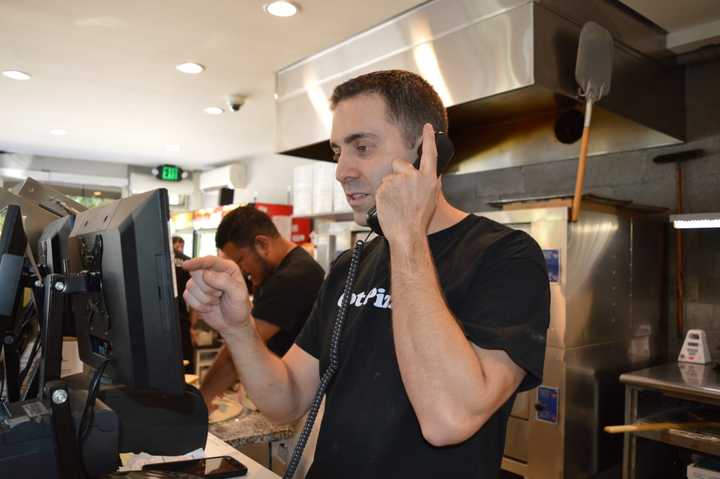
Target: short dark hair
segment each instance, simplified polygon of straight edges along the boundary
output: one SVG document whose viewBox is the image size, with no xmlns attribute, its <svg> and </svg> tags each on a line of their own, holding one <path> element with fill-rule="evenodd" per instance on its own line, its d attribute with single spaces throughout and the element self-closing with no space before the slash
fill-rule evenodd
<svg viewBox="0 0 720 479">
<path fill-rule="evenodd" d="M 172 244 L 175 245 L 175 244 L 180 242 L 184 243 L 185 242 L 183 238 L 179 236 L 173 236 L 172 239 Z"/>
<path fill-rule="evenodd" d="M 361 75 L 336 86 L 330 99 L 331 109 L 335 109 L 340 102 L 363 94 L 378 94 L 384 99 L 389 120 L 399 126 L 409 147 L 413 146 L 422 133 L 424 123 L 430 123 L 436 131 L 448 131 L 447 113 L 440 97 L 432 86 L 420 76 L 411 72 L 400 70 L 384 70 Z"/>
<path fill-rule="evenodd" d="M 275 238 L 280 236 L 278 231 L 275 225 L 267 214 L 255 208 L 254 206 L 249 205 L 238 207 L 225 215 L 217 229 L 215 237 L 216 247 L 221 250 L 227 243 L 231 241 L 240 247 L 253 246 L 256 236 L 261 235 Z"/>
</svg>

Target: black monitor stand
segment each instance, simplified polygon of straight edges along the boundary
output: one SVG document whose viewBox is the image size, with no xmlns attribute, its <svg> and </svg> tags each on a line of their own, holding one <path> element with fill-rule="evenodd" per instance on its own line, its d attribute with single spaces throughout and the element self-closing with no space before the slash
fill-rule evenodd
<svg viewBox="0 0 720 479">
<path fill-rule="evenodd" d="M 117 414 L 122 432 L 119 445 L 120 452 L 145 452 L 157 455 L 178 455 L 194 449 L 204 447 L 208 428 L 208 412 L 202 396 L 196 388 L 186 385 L 183 395 L 172 395 L 150 390 L 140 390 L 123 385 L 108 384 L 100 386 L 98 398 Z M 60 379 L 60 373 L 64 312 L 73 295 L 94 294 L 102 291 L 101 273 L 84 271 L 76 274 L 49 274 L 44 277 L 43 334 L 43 343 L 46 349 L 41 365 L 41 386 L 44 391 L 50 383 L 66 384 L 70 390 L 86 389 L 91 377 L 84 373 Z M 106 310 L 102 303 L 99 308 Z M 45 399 L 52 399 L 46 394 Z"/>
<path fill-rule="evenodd" d="M 98 273 L 82 272 L 78 274 L 49 274 L 45 276 L 43 281 L 44 289 L 42 316 L 42 335 L 44 350 L 41 366 L 40 379 L 41 391 L 48 382 L 60 379 L 62 356 L 62 344 L 65 315 L 72 295 L 87 293 L 93 291 L 99 291 L 100 285 L 100 278 Z"/>
<path fill-rule="evenodd" d="M 48 274 L 43 278 L 43 287 L 44 291 L 42 313 L 42 343 L 44 348 L 40 372 L 40 388 L 45 399 L 49 401 L 52 409 L 52 420 L 57 453 L 57 464 L 60 477 L 84 477 L 81 458 L 81 449 L 82 445 L 78 439 L 70 406 L 70 391 L 67 383 L 61 379 L 62 347 L 65 314 L 71 295 L 91 291 L 96 277 L 91 273 L 84 272 L 76 275 Z"/>
<path fill-rule="evenodd" d="M 12 301 L 12 303 L 0 305 L 0 353 L 4 350 L 5 380 L 7 388 L 7 397 L 9 402 L 14 402 L 22 399 L 22 388 L 23 378 L 20 373 L 20 358 L 23 352 L 22 335 L 26 323 L 23 316 L 26 314 L 26 310 L 20 307 L 24 289 L 30 287 L 36 290 L 40 289 L 34 283 L 34 276 L 25 271 L 25 260 L 23 256 L 5 253 L 0 258 L 0 284 L 9 287 L 16 284 L 16 292 L 13 298 L 5 297 L 3 301 Z"/>
<path fill-rule="evenodd" d="M 114 472 L 118 464 L 119 423 L 116 413 L 104 404 L 98 403 L 94 409 L 95 422 L 100 427 L 92 427 L 84 444 L 79 440 L 76 424 L 80 422 L 87 395 L 87 383 L 74 387 L 61 377 L 63 325 L 67 303 L 73 294 L 87 292 L 93 283 L 91 274 L 82 273 L 77 275 L 46 274 L 43 280 L 42 303 L 39 308 L 41 336 L 43 348 L 40 367 L 39 383 L 40 397 L 26 401 L 11 398 L 7 413 L 9 418 L 16 418 L 0 428 L 0 433 L 4 438 L 0 443 L 0 469 L 25 475 L 29 471 L 39 473 L 45 477 L 72 478 L 85 479 L 86 473 L 93 476 Z M 8 351 L 13 352 L 11 343 L 9 351 L 6 344 L 6 361 Z M 24 416 L 32 420 L 22 422 Z"/>
</svg>

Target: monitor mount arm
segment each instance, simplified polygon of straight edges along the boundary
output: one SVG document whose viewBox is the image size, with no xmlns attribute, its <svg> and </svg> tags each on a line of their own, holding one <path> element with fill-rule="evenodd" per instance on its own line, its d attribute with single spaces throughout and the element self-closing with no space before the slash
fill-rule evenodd
<svg viewBox="0 0 720 479">
<path fill-rule="evenodd" d="M 40 389 L 44 391 L 45 385 L 51 381 L 59 380 L 61 372 L 63 327 L 64 313 L 72 296 L 76 294 L 101 293 L 94 296 L 98 299 L 88 303 L 88 308 L 105 310 L 102 292 L 102 282 L 100 273 L 84 271 L 76 274 L 49 274 L 44 277 L 44 295 L 42 321 L 42 343 L 44 347 L 44 352 L 41 367 Z"/>
</svg>

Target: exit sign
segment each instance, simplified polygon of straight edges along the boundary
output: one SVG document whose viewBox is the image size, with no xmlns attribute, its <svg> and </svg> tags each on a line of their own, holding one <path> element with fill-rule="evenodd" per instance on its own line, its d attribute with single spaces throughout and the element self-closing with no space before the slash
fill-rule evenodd
<svg viewBox="0 0 720 479">
<path fill-rule="evenodd" d="M 156 177 L 162 181 L 177 182 L 183 180 L 183 171 L 180 167 L 173 165 L 162 165 L 156 168 L 157 172 Z"/>
</svg>

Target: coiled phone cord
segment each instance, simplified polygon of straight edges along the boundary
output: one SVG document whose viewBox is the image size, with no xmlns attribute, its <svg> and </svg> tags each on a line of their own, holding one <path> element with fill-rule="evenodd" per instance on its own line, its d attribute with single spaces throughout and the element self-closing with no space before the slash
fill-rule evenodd
<svg viewBox="0 0 720 479">
<path fill-rule="evenodd" d="M 342 329 L 351 295 L 351 291 L 357 271 L 361 254 L 365 245 L 365 241 L 359 239 L 354 247 L 343 291 L 342 301 L 333 326 L 330 347 L 329 365 L 323 374 L 317 391 L 307 414 L 307 419 L 294 450 L 283 479 L 291 479 L 295 473 L 318 413 L 323 397 L 330 382 L 339 366 L 339 348 Z"/>
</svg>

